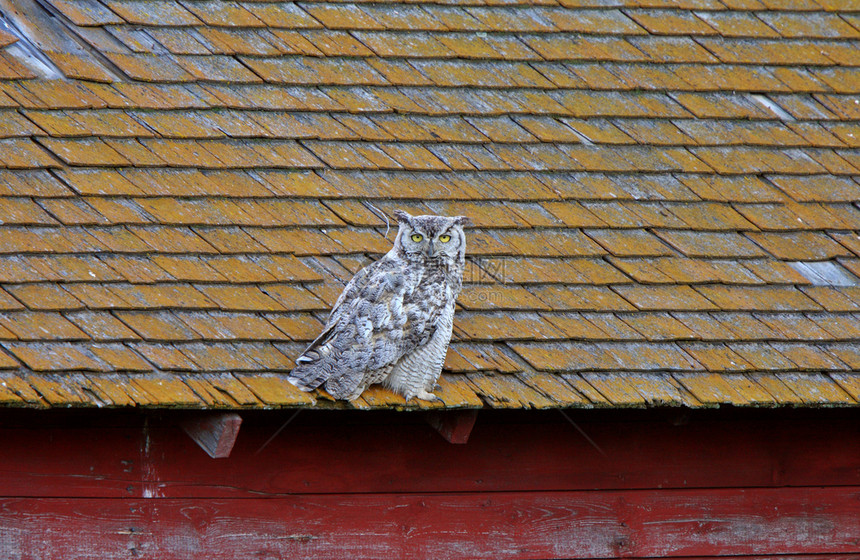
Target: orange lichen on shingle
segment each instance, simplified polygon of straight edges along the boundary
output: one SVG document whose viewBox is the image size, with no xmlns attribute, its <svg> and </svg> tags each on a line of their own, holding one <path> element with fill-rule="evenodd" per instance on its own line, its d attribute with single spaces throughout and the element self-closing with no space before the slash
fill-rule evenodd
<svg viewBox="0 0 860 560">
<path fill-rule="evenodd" d="M 467 309 L 548 309 L 551 307 L 540 300 L 523 287 L 518 285 L 496 284 L 466 284 L 457 302 Z"/>
<path fill-rule="evenodd" d="M 744 371 L 755 369 L 748 361 L 744 359 L 737 353 L 727 346 L 719 344 L 684 343 L 681 347 L 696 360 L 703 365 L 707 371 L 715 371 L 719 372 L 730 371 Z"/>
<path fill-rule="evenodd" d="M 628 285 L 630 286 L 617 286 L 613 288 L 619 295 L 641 310 L 711 310 L 717 308 L 714 304 L 692 288 L 688 286 Z"/>
<path fill-rule="evenodd" d="M 60 167 L 58 162 L 50 153 L 28 138 L 12 138 L 0 140 L 0 167 L 11 169 L 30 169 Z"/>
<path fill-rule="evenodd" d="M 0 30 L 0 48 L 5 47 L 18 41 L 17 37 L 11 33 L 4 30 Z"/>
<path fill-rule="evenodd" d="M 40 310 L 63 310 L 83 308 L 83 304 L 60 286 L 56 284 L 22 284 L 6 287 L 7 291 L 12 294 L 19 303 L 12 308 L 22 308 L 21 303 L 31 309 Z M 2 308 L 10 308 L 7 302 L 5 306 L 1 303 Z M 0 294 L 0 300 L 4 299 L 4 294 Z"/>
<path fill-rule="evenodd" d="M 809 286 L 801 288 L 804 293 L 828 311 L 835 312 L 860 311 L 860 294 L 857 293 L 857 287 L 847 287 L 843 288 L 827 286 Z M 831 334 L 835 336 L 846 331 L 839 331 Z"/>
<path fill-rule="evenodd" d="M 695 290 L 724 310 L 794 311 L 819 310 L 820 306 L 794 287 L 772 286 L 734 286 L 706 285 L 696 287 Z"/>
<path fill-rule="evenodd" d="M 538 409 L 554 407 L 556 403 L 553 399 L 523 382 L 518 377 L 507 375 L 496 375 L 474 374 L 468 376 L 471 388 L 479 395 L 484 397 L 491 406 L 499 408 L 534 408 Z"/>
<path fill-rule="evenodd" d="M 115 316 L 144 340 L 151 341 L 164 341 L 187 340 L 201 337 L 171 312 L 116 312 Z"/>
<path fill-rule="evenodd" d="M 114 369 L 120 371 L 133 371 L 144 372 L 151 371 L 152 367 L 151 364 L 125 345 L 119 344 L 105 344 L 103 345 L 93 345 L 91 348 L 92 353 L 98 358 L 106 363 Z"/>
<path fill-rule="evenodd" d="M 52 344 L 42 343 L 35 344 L 11 343 L 5 343 L 5 348 L 33 371 L 78 371 L 82 370 L 93 371 L 105 371 L 109 369 L 104 362 L 100 361 L 84 346 L 75 345 L 68 343 L 56 343 Z"/>
<path fill-rule="evenodd" d="M 25 340 L 84 340 L 89 338 L 87 335 L 59 313 L 22 311 L 0 314 L 0 323 L 11 332 L 15 334 L 18 339 Z"/>
<path fill-rule="evenodd" d="M 312 395 L 301 391 L 282 377 L 270 374 L 236 374 L 237 379 L 247 387 L 256 396 L 264 403 L 271 406 L 289 406 L 312 405 L 316 402 Z"/>
<path fill-rule="evenodd" d="M 805 403 L 816 404 L 837 404 L 841 405 L 854 404 L 858 402 L 842 386 L 829 377 L 821 374 L 814 374 L 804 375 L 784 373 L 778 375 L 781 381 L 793 391 L 800 396 Z"/>
<path fill-rule="evenodd" d="M 463 334 L 467 339 L 476 340 L 509 340 L 521 338 L 524 332 L 528 332 L 528 338 L 545 339 L 561 339 L 565 337 L 550 323 L 539 316 L 523 314 L 505 314 L 501 315 L 493 314 L 479 314 L 471 313 L 462 315 L 455 322 L 455 329 Z"/>
<path fill-rule="evenodd" d="M 199 396 L 185 383 L 181 380 L 167 375 L 149 377 L 133 376 L 129 380 L 132 385 L 148 396 L 151 400 L 149 404 L 164 403 L 160 406 L 197 406 L 201 404 Z"/>
<path fill-rule="evenodd" d="M 640 230 L 598 230 L 588 229 L 585 233 L 612 254 L 618 256 L 646 256 L 653 257 L 671 255 L 675 252 L 658 238 L 647 232 Z"/>
<path fill-rule="evenodd" d="M 818 232 L 794 232 L 790 233 L 751 233 L 747 236 L 776 258 L 786 260 L 823 260 L 841 256 L 849 256 L 850 252 L 825 234 Z"/>
<path fill-rule="evenodd" d="M 677 231 L 666 230 L 654 232 L 662 239 L 688 257 L 720 258 L 725 257 L 753 257 L 765 255 L 764 251 L 746 238 L 733 232 L 685 231 Z"/>
<path fill-rule="evenodd" d="M 780 343 L 774 342 L 773 345 L 775 349 L 795 364 L 795 368 L 800 371 L 843 370 L 847 370 L 851 367 L 841 361 L 834 356 L 826 352 L 822 352 L 817 346 L 808 344 L 796 343 Z"/>
<path fill-rule="evenodd" d="M 446 358 L 446 368 L 461 371 L 493 371 L 507 373 L 523 372 L 523 368 L 509 357 L 508 352 L 503 350 L 496 346 L 487 344 L 468 344 L 454 343 L 450 348 Z M 458 368 L 455 364 L 460 364 Z"/>
<path fill-rule="evenodd" d="M 695 339 L 697 334 L 668 313 L 655 313 L 651 314 L 631 313 L 619 315 L 619 318 L 643 335 L 648 340 L 672 340 Z"/>
<path fill-rule="evenodd" d="M 608 334 L 580 313 L 554 313 L 552 314 L 544 314 L 543 318 L 562 333 L 568 338 L 576 339 L 604 340 L 608 338 Z"/>
<path fill-rule="evenodd" d="M 675 374 L 674 378 L 700 402 L 707 405 L 717 405 L 727 403 L 737 405 L 751 404 L 746 391 L 739 390 L 735 379 L 742 376 L 707 373 L 709 374 L 696 373 L 694 374 Z M 748 384 L 750 380 L 744 379 L 744 384 Z M 764 402 L 771 402 L 766 396 Z"/>
</svg>

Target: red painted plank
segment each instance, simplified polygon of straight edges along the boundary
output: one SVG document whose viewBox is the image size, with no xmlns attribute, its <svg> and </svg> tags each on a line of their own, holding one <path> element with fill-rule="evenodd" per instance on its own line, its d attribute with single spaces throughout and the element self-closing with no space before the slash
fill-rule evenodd
<svg viewBox="0 0 860 560">
<path fill-rule="evenodd" d="M 0 496 L 50 496 L 123 497 L 140 495 L 140 487 L 143 446 L 142 428 L 118 428 L 94 427 L 61 429 L 51 428 L 22 428 L 0 429 L 0 491 Z"/>
<path fill-rule="evenodd" d="M 450 445 L 423 422 L 396 424 L 319 425 L 314 421 L 291 424 L 259 454 L 254 454 L 281 424 L 280 416 L 265 422 L 246 420 L 230 458 L 213 461 L 173 424 L 162 424 L 146 431 L 144 427 L 115 429 L 102 427 L 62 429 L 0 429 L 0 496 L 95 497 L 157 496 L 162 497 L 250 497 L 298 493 L 528 491 L 592 489 L 860 485 L 860 445 L 860 425 L 855 420 L 824 417 L 818 420 L 776 418 L 751 422 L 716 421 L 674 426 L 666 422 L 578 422 L 608 455 L 603 458 L 567 422 L 526 424 L 492 422 L 490 413 L 480 415 L 467 445 Z"/>
<path fill-rule="evenodd" d="M 159 558 L 205 558 L 215 560 L 241 558 L 426 558 L 523 559 L 738 555 L 761 554 L 839 554 L 860 552 L 860 487 L 693 490 L 664 490 L 466 494 L 388 495 L 381 494 L 289 496 L 280 498 L 216 500 L 160 499 L 0 499 L 0 558 Z"/>
</svg>

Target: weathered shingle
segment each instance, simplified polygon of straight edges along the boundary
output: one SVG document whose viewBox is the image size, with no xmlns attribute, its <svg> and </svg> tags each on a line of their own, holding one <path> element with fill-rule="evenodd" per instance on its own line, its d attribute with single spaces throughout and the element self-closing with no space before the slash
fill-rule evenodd
<svg viewBox="0 0 860 560">
<path fill-rule="evenodd" d="M 331 3 L 107 0 L 81 3 L 47 0 L 66 23 L 44 52 L 46 68 L 18 58 L 11 33 L 0 38 L 0 403 L 26 406 L 103 405 L 250 407 L 303 406 L 327 402 L 324 395 L 302 393 L 284 380 L 294 358 L 321 329 L 328 311 L 352 274 L 390 248 L 393 236 L 372 210 L 470 215 L 469 263 L 439 395 L 448 407 L 851 405 L 859 403 L 860 175 L 856 14 L 836 4 L 691 1 L 671 3 L 617 2 L 595 7 L 576 2 Z M 383 389 L 372 389 L 356 405 L 362 407 L 409 406 Z"/>
</svg>

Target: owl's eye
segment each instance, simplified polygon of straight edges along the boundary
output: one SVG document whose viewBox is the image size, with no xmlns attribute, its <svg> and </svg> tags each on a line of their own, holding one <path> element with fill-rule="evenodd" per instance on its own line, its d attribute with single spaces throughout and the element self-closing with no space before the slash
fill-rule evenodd
<svg viewBox="0 0 860 560">
<path fill-rule="evenodd" d="M 423 237 L 422 235 L 418 234 L 412 234 L 411 237 L 412 241 L 413 241 L 417 243 L 422 241 Z"/>
<path fill-rule="evenodd" d="M 449 242 L 451 238 L 450 235 L 443 235 L 439 236 L 439 241 L 443 243 L 445 243 Z"/>
</svg>

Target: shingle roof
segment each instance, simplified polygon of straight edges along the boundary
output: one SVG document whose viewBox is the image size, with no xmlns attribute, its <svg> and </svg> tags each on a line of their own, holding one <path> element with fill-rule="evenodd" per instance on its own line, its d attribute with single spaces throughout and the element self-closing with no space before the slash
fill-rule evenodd
<svg viewBox="0 0 860 560">
<path fill-rule="evenodd" d="M 392 237 L 368 207 L 471 216 L 470 260 L 440 393 L 446 405 L 515 407 L 685 405 L 857 405 L 860 400 L 860 71 L 860 4 L 822 0 L 567 0 L 532 2 L 257 2 L 141 0 L 1 0 L 0 44 L 0 404 L 25 406 L 112 405 L 244 407 L 302 406 L 325 402 L 323 396 L 299 392 L 284 380 L 294 358 L 319 330 L 343 283 L 360 267 L 389 249 Z M 358 406 L 398 406 L 402 400 L 381 389 L 369 391 Z"/>
</svg>

